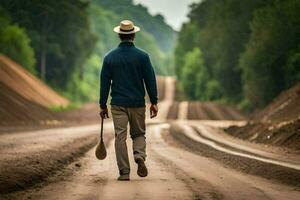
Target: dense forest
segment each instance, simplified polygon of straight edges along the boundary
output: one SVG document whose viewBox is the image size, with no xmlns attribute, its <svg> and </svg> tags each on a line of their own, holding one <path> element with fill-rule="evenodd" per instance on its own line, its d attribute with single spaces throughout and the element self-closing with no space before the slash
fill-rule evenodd
<svg viewBox="0 0 300 200">
<path fill-rule="evenodd" d="M 188 22 L 184 24 L 178 34 L 166 24 L 162 15 L 151 16 L 145 6 L 133 4 L 133 0 L 96 0 L 92 1 L 76 0 L 53 1 L 49 0 L 40 1 L 36 0 L 27 1 L 21 0 L 0 0 L 0 53 L 10 57 L 74 102 L 81 102 L 94 100 L 98 99 L 99 81 L 99 69 L 106 52 L 118 45 L 119 41 L 117 35 L 111 30 L 123 19 L 130 19 L 143 29 L 137 34 L 136 45 L 149 52 L 156 72 L 162 75 L 176 75 L 179 81 L 179 87 L 189 100 L 216 101 L 237 105 L 241 108 L 249 111 L 262 107 L 271 101 L 274 97 L 300 80 L 300 0 L 244 0 L 205 0 L 191 5 Z"/>
<path fill-rule="evenodd" d="M 251 110 L 262 107 L 268 103 L 283 90 L 288 88 L 300 80 L 300 0 L 249 0 L 245 1 L 235 0 L 205 0 L 192 5 L 189 15 L 189 21 L 183 25 L 178 37 L 178 42 L 175 51 L 175 56 L 176 74 L 180 82 L 181 89 L 189 99 L 196 100 L 215 100 L 223 102 L 235 104 L 246 110 Z"/>
<path fill-rule="evenodd" d="M 56 1 L 46 0 L 42 1 L 36 0 L 27 1 L 21 0 L 0 0 L 0 53 L 6 55 L 19 63 L 32 73 L 39 77 L 73 101 L 80 102 L 95 100 L 98 98 L 99 86 L 99 70 L 105 53 L 118 45 L 119 41 L 118 36 L 111 30 L 123 19 L 130 19 L 143 29 L 137 34 L 136 43 L 140 48 L 144 49 L 150 53 L 155 69 L 158 74 L 167 75 L 174 74 L 172 59 L 172 52 L 176 38 L 176 32 L 164 22 L 164 18 L 160 15 L 153 16 L 149 14 L 147 8 L 140 5 L 134 5 L 132 0 L 120 0 L 116 1 L 104 0 L 87 1 L 79 0 L 72 0 Z"/>
</svg>

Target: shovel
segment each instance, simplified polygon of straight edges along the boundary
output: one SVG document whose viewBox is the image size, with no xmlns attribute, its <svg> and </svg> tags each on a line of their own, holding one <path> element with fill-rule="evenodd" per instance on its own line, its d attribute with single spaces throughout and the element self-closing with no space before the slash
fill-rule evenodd
<svg viewBox="0 0 300 200">
<path fill-rule="evenodd" d="M 97 159 L 102 160 L 104 160 L 106 158 L 107 154 L 105 146 L 103 139 L 103 124 L 104 118 L 100 118 L 102 119 L 101 124 L 101 130 L 100 139 L 99 144 L 98 142 L 95 152 L 95 156 L 96 154 Z"/>
</svg>

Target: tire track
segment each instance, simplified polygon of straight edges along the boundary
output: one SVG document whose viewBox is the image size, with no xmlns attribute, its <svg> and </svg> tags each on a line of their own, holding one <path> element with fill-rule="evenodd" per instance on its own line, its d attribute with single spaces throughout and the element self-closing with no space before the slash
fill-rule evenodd
<svg viewBox="0 0 300 200">
<path fill-rule="evenodd" d="M 216 149 L 205 143 L 194 140 L 182 132 L 186 131 L 179 126 L 172 124 L 170 131 L 170 135 L 180 143 L 184 144 L 184 148 L 199 155 L 215 159 L 220 162 L 224 165 L 229 167 L 243 172 L 248 174 L 257 175 L 265 178 L 270 179 L 278 183 L 281 183 L 300 189 L 300 175 L 299 170 L 291 169 L 273 164 L 269 163 L 262 162 L 258 160 L 253 160 L 252 158 L 237 156 L 239 155 L 232 155 Z"/>
<path fill-rule="evenodd" d="M 164 142 L 159 131 L 160 128 L 167 128 L 164 125 L 155 127 L 152 134 L 156 140 L 157 145 L 152 149 L 164 159 L 173 163 L 187 174 L 187 177 L 192 177 L 197 180 L 208 182 L 211 187 L 206 192 L 203 187 L 199 196 L 207 194 L 212 190 L 220 198 L 233 200 L 238 199 L 288 199 L 298 199 L 299 192 L 296 191 L 292 188 L 278 184 L 278 185 L 267 181 L 258 177 L 239 173 L 239 172 L 224 167 L 218 163 L 208 158 L 197 155 L 184 150 L 182 148 L 178 148 L 171 146 Z M 207 197 L 208 199 L 215 198 L 213 195 Z M 168 142 L 171 140 L 167 137 Z"/>
</svg>

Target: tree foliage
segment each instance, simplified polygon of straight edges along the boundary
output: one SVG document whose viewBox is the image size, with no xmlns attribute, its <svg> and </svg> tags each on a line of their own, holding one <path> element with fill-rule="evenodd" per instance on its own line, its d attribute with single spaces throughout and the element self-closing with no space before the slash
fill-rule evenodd
<svg viewBox="0 0 300 200">
<path fill-rule="evenodd" d="M 167 75 L 174 74 L 173 62 L 170 62 L 171 56 L 171 52 L 174 46 L 176 34 L 171 27 L 166 24 L 162 16 L 154 16 L 150 15 L 147 9 L 140 5 L 134 5 L 132 1 L 114 1 L 102 0 L 100 1 L 95 1 L 91 3 L 90 12 L 93 30 L 98 36 L 100 41 L 97 45 L 97 53 L 102 55 L 109 50 L 117 46 L 119 42 L 118 36 L 111 30 L 116 26 L 124 19 L 130 19 L 142 28 L 142 31 L 136 34 L 136 45 L 150 53 L 155 70 L 158 74 Z M 104 37 L 104 41 L 100 39 Z"/>
<path fill-rule="evenodd" d="M 12 24 L 9 18 L 2 13 L 0 8 L 0 22 L 1 26 L 0 31 L 0 53 L 5 55 L 9 57 L 17 62 L 23 66 L 29 71 L 34 74 L 36 73 L 34 66 L 36 61 L 35 62 L 34 52 L 31 46 L 30 45 L 31 41 L 24 29 L 20 28 L 17 24 Z"/>
<path fill-rule="evenodd" d="M 9 18 L 0 17 L 1 24 L 0 35 L 0 41 L 1 53 L 9 54 L 14 60 L 27 67 L 31 72 L 35 68 L 39 76 L 46 82 L 70 98 L 75 101 L 82 101 L 95 100 L 98 96 L 99 86 L 98 82 L 99 74 L 100 61 L 109 50 L 115 47 L 119 44 L 118 36 L 112 30 L 114 26 L 118 25 L 121 19 L 128 18 L 134 21 L 142 27 L 142 31 L 137 34 L 136 45 L 148 51 L 151 56 L 156 72 L 160 74 L 173 74 L 173 69 L 170 55 L 174 45 L 176 34 L 171 27 L 167 25 L 161 15 L 154 16 L 150 15 L 146 8 L 140 5 L 134 5 L 132 0 L 96 1 L 72 0 L 57 1 L 47 0 L 33 0 L 29 1 L 19 0 L 1 0 L 0 5 L 3 9 L 2 13 L 6 12 Z"/>
<path fill-rule="evenodd" d="M 205 65 L 203 55 L 199 48 L 195 48 L 186 54 L 184 60 L 185 60 L 182 71 L 182 88 L 190 99 L 197 99 L 205 101 L 208 100 L 216 100 L 220 98 L 220 87 L 216 81 L 211 78 Z"/>
<path fill-rule="evenodd" d="M 161 50 L 166 53 L 171 53 L 173 50 L 176 38 L 176 34 L 174 30 L 169 26 L 165 22 L 163 16 L 159 14 L 155 16 L 153 16 L 149 13 L 147 8 L 140 4 L 134 5 L 133 0 L 113 0 L 115 1 L 107 0 L 96 0 L 97 3 L 104 8 L 105 8 L 114 12 L 118 22 L 126 18 L 131 19 L 142 28 L 142 30 L 149 33 L 153 36 Z"/>
<path fill-rule="evenodd" d="M 203 60 L 203 64 L 206 68 L 209 79 L 204 82 L 205 86 L 199 97 L 187 92 L 187 96 L 193 99 L 206 99 L 213 100 L 217 97 L 229 102 L 237 104 L 241 102 L 251 108 L 260 107 L 265 105 L 281 91 L 295 84 L 299 79 L 299 46 L 300 4 L 299 0 L 289 0 L 285 1 L 273 0 L 249 0 L 245 1 L 233 0 L 215 0 L 213 1 L 205 0 L 199 3 L 191 5 L 191 10 L 189 14 L 190 21 L 183 25 L 178 37 L 178 41 L 175 52 L 175 56 L 176 66 L 175 70 L 180 82 L 184 85 L 185 79 L 184 72 L 190 70 L 185 68 L 193 66 L 192 64 L 186 65 L 188 59 L 192 59 L 185 57 L 195 48 L 202 50 L 202 58 L 197 58 Z M 207 95 L 206 91 L 210 93 L 208 88 L 216 88 L 217 95 Z M 189 80 L 201 85 L 197 79 L 200 77 L 193 75 Z M 202 74 L 201 69 L 193 73 Z M 200 64 L 194 58 L 194 62 Z"/>
<path fill-rule="evenodd" d="M 124 9 L 116 13 L 115 7 L 108 6 L 102 2 L 101 3 L 94 1 L 89 6 L 88 12 L 91 24 L 91 28 L 92 32 L 96 35 L 98 39 L 95 45 L 96 47 L 90 59 L 85 64 L 84 72 L 85 74 L 83 81 L 77 80 L 73 83 L 79 86 L 72 92 L 82 96 L 79 98 L 86 100 L 88 95 L 92 101 L 98 99 L 99 84 L 92 84 L 94 83 L 98 83 L 99 76 L 98 78 L 99 72 L 95 69 L 99 70 L 100 62 L 97 66 L 96 60 L 101 60 L 107 52 L 116 47 L 117 47 L 120 42 L 117 34 L 112 31 L 114 27 L 120 23 L 120 20 L 125 18 L 123 14 L 125 11 Z M 136 40 L 135 42 L 137 46 L 145 50 L 150 53 L 155 70 L 159 74 L 170 74 L 174 73 L 173 70 L 171 58 L 160 48 L 158 41 L 154 39 L 154 35 L 151 33 L 144 30 L 136 34 Z M 153 16 L 149 15 L 149 13 L 142 11 L 143 15 L 147 16 L 148 20 L 152 21 Z M 118 2 L 114 1 L 114 5 L 118 5 Z M 94 92 L 91 91 L 88 86 L 93 89 Z M 167 26 L 165 22 L 163 26 Z M 125 3 L 119 2 L 123 5 Z M 130 11 L 127 15 L 131 14 Z M 106 2 L 110 4 L 112 2 Z M 128 3 L 132 3 L 131 1 Z"/>
<path fill-rule="evenodd" d="M 65 88 L 75 72 L 79 71 L 80 74 L 83 71 L 76 69 L 81 68 L 87 58 L 92 51 L 95 43 L 95 38 L 90 30 L 88 17 L 86 11 L 88 4 L 78 0 L 69 0 L 59 1 L 43 0 L 45 1 L 33 0 L 29 1 L 17 0 L 12 1 L 8 0 L 2 0 L 0 4 L 9 15 L 13 22 L 24 28 L 27 32 L 32 42 L 32 46 L 35 52 L 39 74 L 50 84 L 58 88 Z"/>
<path fill-rule="evenodd" d="M 255 12 L 254 18 L 250 25 L 251 29 L 251 34 L 250 39 L 246 47 L 246 51 L 241 55 L 240 62 L 240 67 L 243 71 L 244 89 L 246 98 L 250 100 L 252 107 L 261 107 L 272 100 L 279 92 L 292 86 L 295 82 L 300 81 L 299 77 L 300 69 L 299 61 L 300 29 L 300 0 L 287 0 L 285 1 L 276 1 L 272 4 Z"/>
</svg>

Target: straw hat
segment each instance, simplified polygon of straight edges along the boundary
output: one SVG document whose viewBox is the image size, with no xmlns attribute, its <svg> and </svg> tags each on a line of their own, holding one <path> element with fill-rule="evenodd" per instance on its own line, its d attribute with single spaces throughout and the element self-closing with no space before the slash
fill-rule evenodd
<svg viewBox="0 0 300 200">
<path fill-rule="evenodd" d="M 136 26 L 134 26 L 133 22 L 129 20 L 124 20 L 122 21 L 121 21 L 119 26 L 118 26 L 113 29 L 114 31 L 115 32 L 121 34 L 130 34 L 135 33 L 141 30 L 140 29 L 140 28 Z"/>
</svg>

